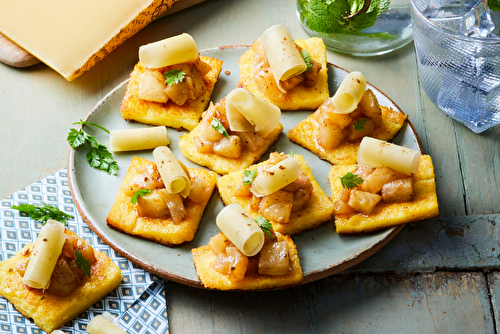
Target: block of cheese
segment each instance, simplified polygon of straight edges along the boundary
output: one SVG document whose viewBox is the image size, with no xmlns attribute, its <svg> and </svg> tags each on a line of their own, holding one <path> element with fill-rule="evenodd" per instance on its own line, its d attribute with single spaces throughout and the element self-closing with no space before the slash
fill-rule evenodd
<svg viewBox="0 0 500 334">
<path fill-rule="evenodd" d="M 204 0 L 134 0 L 130 1 L 112 0 L 63 1 L 59 0 L 0 0 L 0 32 L 37 58 L 59 73 L 70 82 L 92 67 L 113 50 L 156 18 L 179 10 L 203 1 Z"/>
</svg>

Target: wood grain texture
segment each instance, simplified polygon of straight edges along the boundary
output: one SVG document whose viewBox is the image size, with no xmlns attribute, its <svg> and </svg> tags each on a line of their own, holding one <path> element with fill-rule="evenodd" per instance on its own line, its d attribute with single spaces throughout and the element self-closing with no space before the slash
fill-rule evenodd
<svg viewBox="0 0 500 334">
<path fill-rule="evenodd" d="M 334 276 L 293 289 L 259 293 L 235 293 L 204 291 L 170 282 L 166 283 L 167 308 L 171 333 L 366 333 L 496 333 L 490 308 L 485 275 L 480 273 L 442 272 L 414 276 L 384 275 L 356 275 Z"/>
</svg>

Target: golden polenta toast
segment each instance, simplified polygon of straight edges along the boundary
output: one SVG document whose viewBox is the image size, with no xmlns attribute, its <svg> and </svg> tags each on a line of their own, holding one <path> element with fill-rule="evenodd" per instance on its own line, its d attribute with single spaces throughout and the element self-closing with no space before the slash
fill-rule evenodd
<svg viewBox="0 0 500 334">
<path fill-rule="evenodd" d="M 288 131 L 288 138 L 292 141 L 311 151 L 319 157 L 333 164 L 353 164 L 357 162 L 357 153 L 362 137 L 367 136 L 386 141 L 390 140 L 398 133 L 408 116 L 402 113 L 384 106 L 379 106 L 375 96 L 371 90 L 367 90 L 357 109 L 350 114 L 336 114 L 328 111 L 327 101 L 317 111 Z"/>
<path fill-rule="evenodd" d="M 397 202 L 386 202 L 382 201 L 377 204 L 371 213 L 365 214 L 360 212 L 342 213 L 335 213 L 335 224 L 337 233 L 342 234 L 349 234 L 373 231 L 407 223 L 435 217 L 439 215 L 439 211 L 436 191 L 435 178 L 431 157 L 427 155 L 423 155 L 417 172 L 411 175 L 412 189 L 412 193 L 409 201 Z M 334 202 L 343 196 L 344 189 L 342 186 L 340 178 L 349 172 L 354 173 L 358 165 L 336 165 L 332 166 L 329 176 L 329 180 L 331 188 L 331 197 Z M 382 194 L 382 196 L 392 197 L 389 187 L 388 195 Z M 336 212 L 343 210 L 336 205 Z M 401 183 L 395 183 L 395 187 L 401 187 Z"/>
<path fill-rule="evenodd" d="M 195 268 L 201 281 L 206 288 L 221 290 L 262 290 L 282 288 L 299 284 L 303 278 L 301 266 L 296 247 L 291 237 L 275 233 L 272 241 L 268 241 L 261 252 L 255 256 L 247 257 L 238 251 L 235 246 L 223 247 L 223 251 L 213 249 L 220 247 L 210 245 L 217 242 L 228 243 L 223 233 L 221 232 L 212 238 L 209 245 L 199 247 L 192 249 Z M 283 273 L 261 274 L 262 268 L 259 273 L 259 267 L 263 268 L 266 264 L 258 263 L 262 260 L 265 260 L 266 255 L 262 255 L 263 251 L 269 253 L 280 249 L 285 249 L 283 258 L 287 263 L 288 268 Z M 224 273 L 224 261 L 229 261 L 227 268 L 228 275 Z M 268 265 L 272 267 L 277 268 L 271 264 Z M 221 252 L 216 255 L 215 252 Z"/>
<path fill-rule="evenodd" d="M 276 105 L 282 110 L 313 110 L 319 107 L 323 101 L 329 97 L 328 80 L 327 74 L 328 70 L 327 65 L 326 48 L 321 38 L 314 37 L 305 40 L 301 39 L 294 41 L 300 48 L 307 51 L 312 59 L 321 67 L 317 73 L 316 80 L 312 86 L 307 86 L 301 83 L 284 93 L 278 89 L 271 73 L 267 73 L 263 76 L 258 74 L 261 71 L 266 71 L 266 69 L 255 68 L 261 63 L 255 58 L 262 49 L 260 40 L 255 41 L 251 49 L 245 52 L 240 58 L 238 62 L 240 71 L 240 78 L 238 86 L 247 90 L 252 94 Z"/>
<path fill-rule="evenodd" d="M 204 87 L 204 91 L 199 96 L 192 100 L 188 100 L 181 105 L 174 103 L 171 98 L 165 103 L 144 100 L 139 98 L 140 80 L 143 73 L 151 70 L 144 67 L 140 62 L 136 64 L 130 78 L 126 92 L 122 102 L 121 111 L 122 117 L 126 120 L 133 120 L 142 123 L 156 125 L 162 125 L 177 128 L 193 129 L 198 122 L 202 113 L 206 108 L 222 67 L 222 61 L 211 57 L 204 56 L 200 56 L 198 60 L 189 65 L 199 70 Z M 187 68 L 188 64 L 186 63 L 155 69 L 160 77 L 166 72 L 172 69 L 180 69 Z"/>
<path fill-rule="evenodd" d="M 210 171 L 194 168 L 188 168 L 189 176 L 193 185 L 189 196 L 179 203 L 173 199 L 160 196 L 153 197 L 152 201 L 160 202 L 170 209 L 166 212 L 162 212 L 156 215 L 141 214 L 141 200 L 155 195 L 155 192 L 139 198 L 137 204 L 133 204 L 131 200 L 133 195 L 130 191 L 131 187 L 143 188 L 139 186 L 145 178 L 154 183 L 151 187 L 144 183 L 144 188 L 159 190 L 164 190 L 164 185 L 154 162 L 138 157 L 134 157 L 128 169 L 107 219 L 108 226 L 125 233 L 161 244 L 169 246 L 183 243 L 193 239 L 198 228 L 205 208 L 209 201 L 214 190 L 216 182 L 216 174 Z M 146 201 L 143 210 L 148 210 Z M 179 211 L 181 215 L 179 219 L 176 218 Z"/>
<path fill-rule="evenodd" d="M 32 319 L 34 323 L 44 331 L 50 333 L 78 316 L 94 304 L 102 299 L 120 285 L 122 278 L 119 268 L 106 254 L 94 250 L 95 261 L 90 268 L 90 278 L 84 277 L 83 281 L 72 290 L 68 295 L 60 296 L 50 292 L 50 288 L 45 290 L 27 287 L 22 281 L 22 277 L 15 266 L 26 262 L 32 253 L 34 242 L 27 245 L 8 260 L 0 262 L 0 294 L 11 302 L 20 313 L 27 318 Z M 77 237 L 72 231 L 64 230 L 66 235 Z M 78 237 L 78 243 L 86 244 L 84 240 Z"/>
<path fill-rule="evenodd" d="M 333 210 L 333 204 L 322 190 L 312 174 L 311 170 L 301 155 L 294 155 L 302 171 L 301 177 L 289 186 L 296 189 L 284 188 L 270 195 L 259 198 L 250 193 L 242 194 L 244 171 L 233 172 L 219 178 L 217 182 L 220 195 L 225 204 L 238 203 L 254 218 L 262 215 L 271 222 L 274 231 L 287 235 L 294 235 L 318 227 L 332 218 Z M 270 159 L 259 164 L 250 166 L 247 171 L 252 171 L 263 167 L 275 161 L 283 160 L 284 154 L 271 153 Z M 287 207 L 290 209 L 282 215 L 280 211 L 276 211 L 276 217 L 266 216 L 266 212 L 274 212 L 271 206 L 276 203 L 278 208 L 283 199 L 286 203 L 281 207 Z M 300 205 L 300 209 L 295 210 L 293 206 L 301 198 L 306 199 Z M 306 194 L 302 191 L 305 190 Z"/>
<path fill-rule="evenodd" d="M 274 130 L 264 137 L 254 132 L 233 132 L 229 128 L 225 107 L 225 98 L 214 105 L 211 103 L 209 108 L 203 114 L 202 120 L 198 124 L 192 131 L 187 134 L 180 136 L 179 147 L 184 156 L 190 160 L 200 165 L 205 166 L 219 174 L 226 174 L 230 172 L 242 170 L 259 160 L 262 155 L 269 149 L 278 138 L 283 129 L 282 123 L 279 123 Z M 226 131 L 228 138 L 217 132 L 212 126 L 214 117 Z M 207 136 L 210 140 L 206 139 Z"/>
</svg>

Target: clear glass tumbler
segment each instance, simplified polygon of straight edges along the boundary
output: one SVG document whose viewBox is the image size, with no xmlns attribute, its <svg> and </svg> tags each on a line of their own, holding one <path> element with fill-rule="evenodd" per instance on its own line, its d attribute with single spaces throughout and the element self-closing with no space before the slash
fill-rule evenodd
<svg viewBox="0 0 500 334">
<path fill-rule="evenodd" d="M 478 134 L 500 123 L 500 39 L 498 35 L 499 26 L 495 27 L 485 0 L 458 0 L 454 1 L 434 0 L 412 0 L 412 14 L 414 33 L 414 42 L 417 54 L 419 78 L 422 86 L 430 100 L 449 116 L 465 125 Z"/>
<path fill-rule="evenodd" d="M 297 0 L 297 12 L 298 18 L 304 29 L 311 36 L 321 37 L 330 50 L 351 55 L 363 57 L 383 55 L 403 47 L 412 41 L 413 36 L 410 9 L 410 0 Z"/>
</svg>

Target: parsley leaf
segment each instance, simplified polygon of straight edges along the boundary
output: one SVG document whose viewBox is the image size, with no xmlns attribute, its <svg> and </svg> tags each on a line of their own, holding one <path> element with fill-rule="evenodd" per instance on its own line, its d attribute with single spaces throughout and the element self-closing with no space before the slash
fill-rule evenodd
<svg viewBox="0 0 500 334">
<path fill-rule="evenodd" d="M 173 69 L 174 70 L 166 71 L 163 76 L 165 78 L 165 82 L 168 86 L 170 85 L 179 83 L 183 81 L 185 77 L 185 72 L 182 71 L 182 69 L 177 70 Z"/>
<path fill-rule="evenodd" d="M 365 126 L 367 123 L 368 119 L 366 118 L 361 118 L 359 119 L 353 123 L 353 126 L 355 130 L 360 131 L 364 130 Z"/>
<path fill-rule="evenodd" d="M 271 232 L 272 228 L 272 225 L 269 220 L 264 218 L 263 216 L 259 215 L 255 220 L 256 222 L 260 227 L 266 235 L 272 239 L 274 239 L 274 237 Z"/>
<path fill-rule="evenodd" d="M 347 172 L 343 177 L 339 177 L 343 188 L 352 189 L 357 187 L 365 181 L 359 176 L 350 172 Z"/>
<path fill-rule="evenodd" d="M 250 185 L 254 180 L 257 175 L 257 169 L 253 169 L 255 170 L 244 170 L 243 173 L 244 176 L 243 181 L 243 185 Z"/>
<path fill-rule="evenodd" d="M 226 138 L 229 139 L 229 135 L 224 126 L 217 118 L 213 117 L 211 123 L 211 127 L 213 128 L 221 134 Z"/>
<path fill-rule="evenodd" d="M 78 130 L 72 128 L 68 134 L 67 139 L 70 146 L 75 149 L 87 143 L 90 149 L 85 156 L 91 167 L 105 171 L 111 175 L 117 175 L 118 169 L 118 164 L 113 158 L 112 154 L 108 150 L 106 146 L 102 144 L 93 136 L 83 130 L 83 125 L 91 125 L 99 128 L 108 133 L 110 132 L 105 128 L 97 124 L 80 120 L 81 121 L 73 123 L 73 125 L 82 125 L 82 129 L 78 131 Z"/>
<path fill-rule="evenodd" d="M 83 257 L 81 252 L 75 251 L 74 250 L 75 258 L 75 264 L 76 264 L 78 268 L 82 269 L 82 270 L 90 279 L 91 273 L 90 269 L 91 267 L 90 261 L 84 258 Z"/>
<path fill-rule="evenodd" d="M 308 51 L 302 48 L 301 55 L 307 67 L 306 71 L 309 71 L 312 67 L 311 61 L 311 57 Z"/>
<path fill-rule="evenodd" d="M 136 203 L 137 205 L 138 197 L 140 196 L 144 196 L 152 192 L 152 190 L 143 188 L 141 188 L 136 191 L 131 198 L 131 203 L 135 205 Z"/>
<path fill-rule="evenodd" d="M 13 206 L 10 208 L 17 210 L 26 214 L 31 218 L 35 220 L 43 223 L 44 226 L 48 219 L 52 219 L 60 222 L 67 226 L 67 219 L 70 218 L 74 218 L 74 217 L 62 211 L 56 207 L 50 205 L 42 202 L 37 205 L 25 204 L 21 204 L 17 206 Z"/>
</svg>

